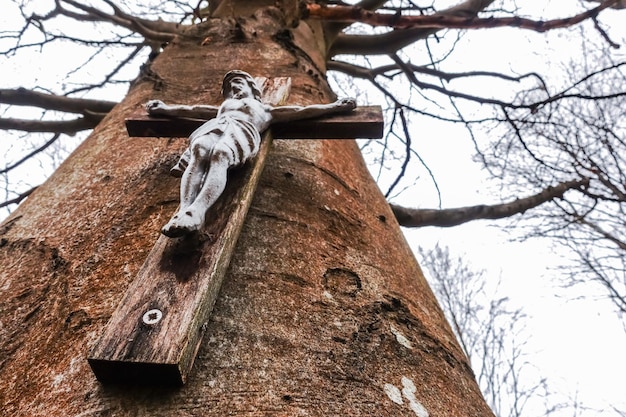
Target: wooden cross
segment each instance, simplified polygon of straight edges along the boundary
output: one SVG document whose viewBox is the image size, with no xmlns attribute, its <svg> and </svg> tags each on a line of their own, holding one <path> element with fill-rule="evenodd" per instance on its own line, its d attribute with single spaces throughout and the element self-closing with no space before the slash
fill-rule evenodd
<svg viewBox="0 0 626 417">
<path fill-rule="evenodd" d="M 352 113 L 273 126 L 264 135 L 259 152 L 253 161 L 230 174 L 226 190 L 209 212 L 207 218 L 211 219 L 198 234 L 190 238 L 172 239 L 160 236 L 88 357 L 89 363 L 98 380 L 104 383 L 140 383 L 178 385 L 184 384 L 191 368 L 228 266 L 271 145 L 272 138 L 381 138 L 383 130 L 382 112 L 380 107 L 358 107 Z M 144 114 L 137 114 L 125 121 L 130 136 L 153 137 L 187 137 L 204 120 L 154 118 Z M 276 104 L 288 94 L 290 79 L 276 78 L 271 80 L 262 79 L 263 101 Z"/>
</svg>

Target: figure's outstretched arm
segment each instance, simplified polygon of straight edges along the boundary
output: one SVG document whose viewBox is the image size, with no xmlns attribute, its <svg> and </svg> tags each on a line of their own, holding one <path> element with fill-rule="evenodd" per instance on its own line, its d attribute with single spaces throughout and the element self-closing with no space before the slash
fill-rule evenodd
<svg viewBox="0 0 626 417">
<path fill-rule="evenodd" d="M 145 105 L 148 115 L 174 117 L 185 117 L 203 119 L 207 120 L 216 117 L 219 107 L 215 106 L 207 105 L 169 105 L 159 100 L 150 100 Z"/>
<path fill-rule="evenodd" d="M 348 112 L 356 108 L 356 100 L 351 98 L 343 98 L 333 103 L 304 106 L 286 106 L 274 107 L 270 109 L 272 117 L 272 122 L 287 122 L 291 121 L 324 116 L 337 113 Z"/>
</svg>

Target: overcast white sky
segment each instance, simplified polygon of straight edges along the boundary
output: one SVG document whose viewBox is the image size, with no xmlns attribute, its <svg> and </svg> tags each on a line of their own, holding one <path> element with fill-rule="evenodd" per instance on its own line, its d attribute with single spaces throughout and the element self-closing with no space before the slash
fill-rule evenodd
<svg viewBox="0 0 626 417">
<path fill-rule="evenodd" d="M 499 294 L 510 296 L 512 306 L 522 306 L 529 316 L 528 331 L 530 337 L 527 350 L 532 356 L 528 359 L 565 395 L 577 399 L 584 405 L 614 415 L 611 405 L 626 411 L 626 334 L 622 323 L 607 300 L 597 301 L 599 292 L 590 285 L 567 291 L 559 287 L 560 266 L 567 261 L 563 252 L 555 252 L 548 241 L 533 240 L 522 242 L 513 241 L 519 234 L 501 229 L 507 220 L 497 222 L 479 221 L 448 229 L 430 227 L 403 230 L 416 254 L 418 245 L 428 249 L 438 243 L 449 246 L 454 255 L 462 256 L 476 269 L 486 269 L 494 281 L 500 276 L 503 284 Z M 494 189 L 487 176 L 472 160 L 473 145 L 463 127 L 446 125 L 435 121 L 429 122 L 420 119 L 420 123 L 412 127 L 413 141 L 434 175 L 442 192 L 442 207 L 455 207 L 494 202 Z M 461 41 L 453 58 L 457 61 L 456 68 L 447 60 L 446 71 L 490 70 L 510 73 L 513 67 L 517 74 L 534 71 L 549 74 L 552 69 L 545 64 L 545 57 L 579 53 L 578 45 L 560 31 L 543 34 L 528 32 L 522 37 L 518 29 L 500 29 L 473 32 Z M 420 178 L 416 187 L 398 197 L 395 201 L 410 206 L 436 208 L 439 202 L 434 187 L 423 170 L 410 175 Z M 517 1 L 530 14 L 543 10 L 540 15 L 546 19 L 568 16 L 579 2 L 559 0 L 537 2 Z M 602 20 L 615 40 L 626 39 L 625 11 L 612 11 Z M 501 87 L 490 82 L 473 86 L 482 93 Z"/>
<path fill-rule="evenodd" d="M 411 244 L 428 247 L 439 241 L 449 245 L 455 254 L 462 255 L 478 269 L 486 268 L 494 277 L 500 273 L 513 303 L 524 307 L 531 317 L 529 330 L 532 335 L 529 351 L 537 351 L 532 360 L 549 379 L 589 406 L 601 410 L 609 410 L 612 404 L 626 411 L 626 336 L 623 325 L 608 302 L 596 302 L 592 286 L 585 286 L 585 299 L 572 301 L 578 294 L 558 288 L 559 267 L 564 261 L 563 254 L 554 252 L 547 241 L 511 242 L 516 233 L 510 235 L 500 229 L 488 226 L 490 222 L 481 221 L 450 229 L 428 228 L 404 231 Z M 518 72 L 539 70 L 544 54 L 570 53 L 576 49 L 562 33 L 555 32 L 544 35 L 529 33 L 526 37 L 506 36 L 509 30 L 477 32 L 464 41 L 468 46 L 459 45 L 459 51 L 468 51 L 462 63 L 470 63 L 474 68 L 482 63 L 491 70 L 496 69 L 493 64 L 500 62 L 504 72 L 508 62 L 514 62 Z M 480 178 L 484 175 L 469 158 L 473 146 L 467 138 L 461 145 L 457 139 L 463 133 L 459 130 L 444 134 L 437 128 L 430 131 L 421 129 L 420 135 L 436 136 L 440 150 L 431 149 L 432 141 L 421 151 L 434 173 L 441 188 L 445 189 L 444 206 L 451 207 L 482 203 L 490 190 L 482 188 Z M 525 6 L 529 3 L 548 9 L 546 16 L 563 17 L 562 5 L 576 2 L 559 1 L 517 3 Z M 621 39 L 625 39 L 626 28 L 623 24 L 626 12 L 612 12 L 610 18 L 601 20 L 610 25 L 610 34 L 621 30 Z M 450 149 L 461 150 L 450 155 Z M 495 225 L 504 225 L 506 221 L 499 221 Z M 550 67 L 543 71 L 549 73 Z"/>
</svg>

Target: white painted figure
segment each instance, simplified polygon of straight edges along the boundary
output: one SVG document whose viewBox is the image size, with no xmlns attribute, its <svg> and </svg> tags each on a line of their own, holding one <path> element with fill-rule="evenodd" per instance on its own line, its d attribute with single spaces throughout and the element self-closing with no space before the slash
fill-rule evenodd
<svg viewBox="0 0 626 417">
<path fill-rule="evenodd" d="M 162 233 L 169 237 L 180 237 L 199 230 L 204 223 L 206 213 L 222 193 L 226 186 L 228 168 L 241 166 L 256 155 L 259 149 L 261 134 L 274 122 L 286 122 L 348 111 L 356 107 L 355 99 L 342 99 L 333 103 L 307 106 L 283 106 L 275 107 L 261 102 L 261 93 L 253 78 L 246 72 L 235 70 L 227 73 L 224 78 L 222 87 L 223 103 L 219 106 L 198 105 L 194 106 L 180 105 L 168 105 L 158 100 L 149 101 L 145 106 L 149 114 L 176 117 L 190 117 L 210 119 L 191 134 L 189 147 L 172 170 L 173 175 L 181 176 L 181 197 L 180 208 L 163 228 Z"/>
</svg>

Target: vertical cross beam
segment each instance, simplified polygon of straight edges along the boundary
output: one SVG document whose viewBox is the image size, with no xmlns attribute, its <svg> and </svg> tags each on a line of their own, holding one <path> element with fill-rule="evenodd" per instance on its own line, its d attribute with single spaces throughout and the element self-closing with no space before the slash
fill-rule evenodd
<svg viewBox="0 0 626 417">
<path fill-rule="evenodd" d="M 200 235 L 203 239 L 170 239 L 161 235 L 109 321 L 102 335 L 89 356 L 88 361 L 98 380 L 104 383 L 116 382 L 151 383 L 174 385 L 184 384 L 191 368 L 207 323 L 227 269 L 271 144 L 271 136 L 266 134 L 257 157 L 250 167 L 232 175 L 223 197 L 210 210 L 207 217 L 211 220 Z"/>
<path fill-rule="evenodd" d="M 230 174 L 226 190 L 218 201 L 207 213 L 208 222 L 198 235 L 177 239 L 171 239 L 161 235 L 109 321 L 103 333 L 88 356 L 88 361 L 98 380 L 104 383 L 142 383 L 176 385 L 184 384 L 193 363 L 207 323 L 227 269 L 272 142 L 271 133 L 265 132 L 259 152 L 252 162 Z M 277 78 L 265 82 L 264 101 L 276 103 L 287 96 L 290 80 L 286 78 Z"/>
</svg>

